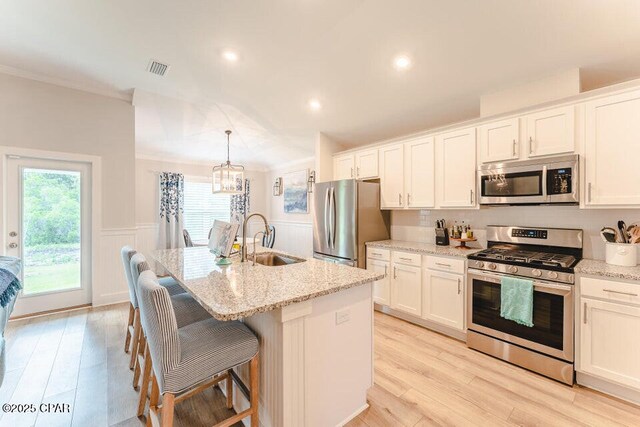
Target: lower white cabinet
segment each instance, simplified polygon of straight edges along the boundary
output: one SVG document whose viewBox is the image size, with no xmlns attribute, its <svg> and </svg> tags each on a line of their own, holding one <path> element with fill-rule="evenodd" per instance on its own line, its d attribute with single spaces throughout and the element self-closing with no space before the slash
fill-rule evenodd
<svg viewBox="0 0 640 427">
<path fill-rule="evenodd" d="M 389 275 L 390 263 L 389 261 L 384 261 L 368 258 L 367 261 L 367 269 L 379 273 L 384 274 L 384 278 L 376 281 L 373 286 L 373 298 L 374 302 L 383 305 L 389 306 L 391 301 L 390 290 L 390 279 Z"/>
<path fill-rule="evenodd" d="M 421 268 L 419 267 L 400 264 L 395 262 L 392 264 L 391 289 L 391 308 L 398 310 L 417 316 L 421 316 L 421 308 L 422 298 L 421 300 L 422 287 Z"/>
<path fill-rule="evenodd" d="M 627 386 L 640 390 L 640 306 L 628 305 L 616 302 L 603 301 L 587 298 L 580 298 L 580 363 L 579 370 Z"/>
<path fill-rule="evenodd" d="M 459 330 L 464 330 L 464 276 L 456 274 L 425 269 L 423 279 L 422 312 L 422 317 L 437 323 Z"/>
</svg>

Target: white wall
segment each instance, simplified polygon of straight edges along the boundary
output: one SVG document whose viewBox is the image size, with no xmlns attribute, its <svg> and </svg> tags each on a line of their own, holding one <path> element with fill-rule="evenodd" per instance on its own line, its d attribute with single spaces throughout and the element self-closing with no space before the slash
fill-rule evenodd
<svg viewBox="0 0 640 427">
<path fill-rule="evenodd" d="M 92 303 L 98 305 L 128 300 L 128 293 L 119 253 L 121 247 L 126 244 L 135 245 L 135 154 L 134 108 L 129 102 L 122 100 L 14 76 L 0 74 L 0 145 L 48 151 L 97 156 L 101 157 L 102 175 L 101 224 L 94 224 L 100 232 L 92 237 L 98 248 L 92 254 Z"/>
<path fill-rule="evenodd" d="M 519 206 L 507 207 L 485 207 L 479 210 L 444 210 L 392 211 L 391 239 L 431 243 L 435 242 L 434 229 L 435 220 L 443 218 L 450 224 L 457 220 L 459 224 L 463 221 L 473 227 L 479 240 L 477 244 L 486 248 L 486 234 L 485 230 L 487 225 L 508 225 L 565 228 L 578 228 L 584 230 L 584 258 L 605 259 L 605 248 L 599 234 L 600 229 L 605 226 L 616 227 L 617 221 L 623 219 L 628 225 L 634 222 L 640 222 L 640 209 L 596 210 L 582 210 L 575 206 Z"/>
<path fill-rule="evenodd" d="M 125 228 L 135 226 L 134 201 L 134 121 L 135 117 L 133 105 L 126 101 L 0 73 L 0 145 L 70 153 L 96 155 L 102 158 L 102 228 Z"/>
<path fill-rule="evenodd" d="M 315 147 L 315 164 L 316 178 L 317 182 L 325 182 L 333 180 L 333 154 L 345 149 L 344 147 L 324 134 L 320 132 L 317 135 Z"/>
<path fill-rule="evenodd" d="M 307 257 L 312 255 L 312 223 L 313 195 L 309 193 L 309 211 L 305 214 L 288 214 L 284 212 L 284 195 L 278 196 L 273 196 L 272 190 L 276 177 L 284 177 L 286 173 L 304 170 L 314 170 L 315 162 L 313 158 L 285 165 L 278 169 L 270 170 L 267 174 L 267 218 L 276 228 L 276 239 L 274 248 L 289 252 L 295 255 Z"/>
</svg>

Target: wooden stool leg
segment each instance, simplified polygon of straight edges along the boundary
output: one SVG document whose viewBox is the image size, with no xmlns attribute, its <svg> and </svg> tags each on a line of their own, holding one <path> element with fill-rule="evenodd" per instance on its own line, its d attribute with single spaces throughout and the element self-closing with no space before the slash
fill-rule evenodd
<svg viewBox="0 0 640 427">
<path fill-rule="evenodd" d="M 134 390 L 138 390 L 138 384 L 140 376 L 141 371 L 140 358 L 144 358 L 144 350 L 146 347 L 146 341 L 142 327 L 140 330 L 138 342 L 137 349 L 135 349 L 136 358 L 134 364 L 133 386 Z"/>
<path fill-rule="evenodd" d="M 233 380 L 231 374 L 231 370 L 228 371 L 228 376 L 226 380 L 226 404 L 229 409 L 233 408 Z"/>
<path fill-rule="evenodd" d="M 132 346 L 130 363 L 129 368 L 133 370 L 135 363 L 138 352 L 138 346 L 141 326 L 140 321 L 139 309 L 135 309 L 134 318 L 134 323 L 133 342 Z"/>
<path fill-rule="evenodd" d="M 151 419 L 154 417 L 157 412 L 158 401 L 159 397 L 159 391 L 158 387 L 157 380 L 154 374 L 152 372 L 152 385 L 150 398 L 149 409 L 149 414 L 147 418 L 147 427 L 152 427 L 152 423 Z"/>
<path fill-rule="evenodd" d="M 259 391 L 259 356 L 257 355 L 250 361 L 250 394 L 251 416 L 251 427 L 259 427 L 258 409 Z"/>
<path fill-rule="evenodd" d="M 174 402 L 175 398 L 174 394 L 168 393 L 164 393 L 162 401 L 161 418 L 161 427 L 173 427 L 174 409 Z"/>
<path fill-rule="evenodd" d="M 131 332 L 129 327 L 133 325 L 134 317 L 134 309 L 132 304 L 130 303 L 129 309 L 129 313 L 125 343 L 124 349 L 125 353 L 129 353 L 129 346 L 131 339 Z"/>
<path fill-rule="evenodd" d="M 148 346 L 145 346 L 145 350 L 144 367 L 142 378 L 142 382 L 140 390 L 140 395 L 137 416 L 142 416 L 145 408 L 149 390 L 150 375 L 152 366 L 152 363 L 148 348 Z"/>
</svg>

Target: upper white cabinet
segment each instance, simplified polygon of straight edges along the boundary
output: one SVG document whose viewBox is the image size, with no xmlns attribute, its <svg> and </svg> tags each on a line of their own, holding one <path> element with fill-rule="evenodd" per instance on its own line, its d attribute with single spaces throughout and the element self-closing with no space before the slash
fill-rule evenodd
<svg viewBox="0 0 640 427">
<path fill-rule="evenodd" d="M 435 207 L 435 137 L 425 137 L 405 143 L 404 150 L 405 159 L 404 168 L 406 199 L 406 207 L 411 208 L 431 208 Z"/>
<path fill-rule="evenodd" d="M 552 109 L 530 114 L 525 117 L 526 123 L 527 137 L 526 144 L 528 157 L 534 157 L 574 152 L 575 148 L 575 106 L 571 106 Z"/>
<path fill-rule="evenodd" d="M 512 160 L 519 158 L 520 122 L 520 118 L 514 118 L 490 123 L 478 127 L 478 148 L 480 160 L 483 163 Z"/>
<path fill-rule="evenodd" d="M 339 155 L 334 157 L 334 180 L 338 180 L 355 178 L 355 156 L 352 152 L 348 154 Z"/>
<path fill-rule="evenodd" d="M 361 179 L 367 179 L 374 178 L 378 177 L 379 170 L 378 169 L 378 149 L 371 149 L 356 152 L 355 156 L 356 174 L 356 178 Z"/>
<path fill-rule="evenodd" d="M 404 144 L 398 144 L 384 147 L 379 150 L 381 201 L 381 208 L 401 208 L 405 206 L 404 185 Z"/>
<path fill-rule="evenodd" d="M 467 128 L 439 135 L 435 138 L 439 155 L 438 159 L 440 167 L 439 181 L 440 207 L 474 207 L 476 203 L 475 191 L 476 185 L 476 128 Z"/>
<path fill-rule="evenodd" d="M 585 161 L 586 175 L 586 186 L 584 195 L 585 205 L 640 205 L 640 169 L 636 154 L 640 146 L 639 138 L 640 132 L 640 90 L 619 95 L 599 99 L 585 103 L 586 139 Z"/>
</svg>

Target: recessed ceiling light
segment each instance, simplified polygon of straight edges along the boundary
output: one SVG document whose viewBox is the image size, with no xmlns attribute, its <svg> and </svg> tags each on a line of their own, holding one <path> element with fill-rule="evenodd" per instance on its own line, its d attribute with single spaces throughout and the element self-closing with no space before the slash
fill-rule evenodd
<svg viewBox="0 0 640 427">
<path fill-rule="evenodd" d="M 410 58 L 406 55 L 399 55 L 394 58 L 393 62 L 394 66 L 397 70 L 406 70 L 410 68 L 412 63 Z"/>
<path fill-rule="evenodd" d="M 227 50 L 222 53 L 222 57 L 229 62 L 237 62 L 238 58 L 238 54 L 237 53 L 233 51 Z"/>
<path fill-rule="evenodd" d="M 314 111 L 317 111 L 321 109 L 322 107 L 322 106 L 319 100 L 315 99 L 311 99 L 308 104 L 310 109 Z"/>
</svg>

